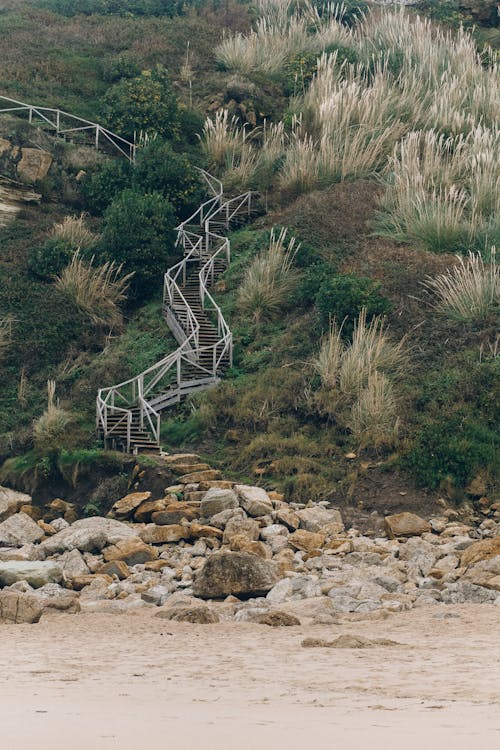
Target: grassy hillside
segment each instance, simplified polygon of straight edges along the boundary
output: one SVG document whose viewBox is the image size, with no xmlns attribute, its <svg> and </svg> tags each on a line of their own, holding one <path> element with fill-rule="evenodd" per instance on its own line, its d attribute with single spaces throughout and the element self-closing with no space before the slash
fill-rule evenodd
<svg viewBox="0 0 500 750">
<path fill-rule="evenodd" d="M 498 74 L 494 52 L 465 31 L 447 29 L 458 21 L 448 4 L 430 5 L 426 12 L 449 25 L 444 28 L 418 18 L 413 11 L 402 13 L 349 5 L 344 15 L 319 3 L 298 5 L 295 11 L 270 0 L 257 10 L 249 4 L 123 3 L 0 2 L 0 94 L 59 107 L 104 123 L 130 138 L 135 130 L 150 134 L 135 170 L 84 147 L 57 142 L 14 118 L 0 118 L 0 135 L 14 146 L 26 147 L 35 140 L 55 157 L 50 171 L 38 188 L 43 196 L 40 206 L 24 208 L 13 223 L 0 230 L 0 365 L 1 369 L 0 426 L 4 481 L 27 481 L 46 473 L 59 481 L 73 461 L 91 465 L 99 456 L 93 433 L 95 395 L 98 387 L 126 380 L 175 347 L 160 318 L 160 291 L 154 282 L 176 255 L 171 228 L 191 211 L 202 194 L 194 166 L 205 166 L 221 177 L 228 191 L 257 190 L 255 219 L 232 234 L 233 261 L 218 294 L 235 337 L 235 364 L 220 385 L 163 415 L 163 438 L 166 449 L 194 449 L 217 460 L 227 474 L 278 488 L 294 499 L 326 498 L 364 510 L 420 506 L 443 494 L 458 500 L 494 494 L 498 475 L 498 277 L 494 247 L 499 245 Z M 55 279 L 78 250 L 84 268 L 113 263 L 109 286 L 118 304 L 91 308 Z M 46 380 L 55 380 L 59 425 L 41 439 L 32 423 L 46 410 Z M 67 216 L 76 217 L 87 211 L 71 240 L 61 228 Z M 122 301 L 115 285 L 129 271 L 134 273 Z"/>
</svg>

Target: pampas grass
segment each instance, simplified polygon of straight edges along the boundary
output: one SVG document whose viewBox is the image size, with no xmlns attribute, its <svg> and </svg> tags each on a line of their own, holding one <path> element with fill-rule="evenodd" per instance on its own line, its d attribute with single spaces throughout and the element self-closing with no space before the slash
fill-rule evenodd
<svg viewBox="0 0 500 750">
<path fill-rule="evenodd" d="M 256 323 L 276 317 L 286 304 L 290 295 L 297 283 L 297 272 L 293 267 L 293 262 L 300 245 L 296 243 L 296 237 L 291 237 L 287 241 L 287 229 L 283 228 L 278 235 L 272 230 L 268 248 L 257 255 L 248 268 L 238 291 L 238 305 L 243 314 L 250 316 Z"/>
<path fill-rule="evenodd" d="M 490 261 L 484 261 L 481 255 L 470 253 L 466 259 L 457 255 L 457 265 L 436 277 L 427 277 L 423 284 L 431 296 L 431 304 L 440 312 L 459 321 L 482 321 L 498 309 L 500 302 L 500 270 L 496 263 L 495 248 L 492 248 Z"/>
<path fill-rule="evenodd" d="M 370 446 L 376 448 L 394 445 L 397 439 L 399 427 L 398 407 L 392 383 L 387 376 L 375 370 L 369 377 L 365 388 L 362 389 L 352 407 L 350 425 L 351 431 L 362 447 Z"/>
<path fill-rule="evenodd" d="M 133 273 L 122 276 L 122 265 L 117 265 L 113 262 L 108 262 L 101 266 L 94 266 L 94 256 L 86 263 L 77 251 L 69 264 L 55 282 L 57 288 L 67 295 L 72 298 L 77 307 L 89 318 L 93 325 L 112 329 L 121 325 L 122 317 L 119 306 L 126 298 L 126 293 Z"/>
<path fill-rule="evenodd" d="M 34 422 L 33 431 L 35 445 L 37 449 L 44 451 L 51 450 L 59 446 L 65 435 L 72 418 L 71 414 L 66 410 L 61 408 L 55 399 L 56 381 L 48 379 L 47 384 L 48 400 L 47 407 L 43 414 Z"/>
<path fill-rule="evenodd" d="M 59 223 L 55 223 L 52 228 L 50 234 L 52 239 L 60 240 L 66 242 L 74 248 L 89 248 L 96 244 L 99 236 L 93 233 L 86 225 L 85 221 L 87 215 L 81 212 L 80 216 L 67 216 Z"/>
</svg>

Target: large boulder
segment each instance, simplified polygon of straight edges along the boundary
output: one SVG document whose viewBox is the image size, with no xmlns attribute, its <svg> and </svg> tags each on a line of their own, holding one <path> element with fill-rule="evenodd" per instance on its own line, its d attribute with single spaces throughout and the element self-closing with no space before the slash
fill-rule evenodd
<svg viewBox="0 0 500 750">
<path fill-rule="evenodd" d="M 152 518 L 153 522 L 158 525 L 171 525 L 181 523 L 183 519 L 190 521 L 200 517 L 200 510 L 182 502 L 174 502 L 168 504 L 164 509 L 153 513 Z"/>
<path fill-rule="evenodd" d="M 203 517 L 211 517 L 224 511 L 237 508 L 239 505 L 238 499 L 236 493 L 230 489 L 210 488 L 201 501 L 200 510 Z"/>
<path fill-rule="evenodd" d="M 249 516 L 256 517 L 264 516 L 273 512 L 273 504 L 266 491 L 262 488 L 236 484 L 234 488 L 240 500 L 240 505 L 246 512 Z"/>
<path fill-rule="evenodd" d="M 22 158 L 17 165 L 17 173 L 21 181 L 29 183 L 33 183 L 46 177 L 52 163 L 52 156 L 47 152 L 41 149 L 35 148 L 21 148 L 21 154 Z"/>
<path fill-rule="evenodd" d="M 419 536 L 424 533 L 431 531 L 431 527 L 428 521 L 413 513 L 405 512 L 385 517 L 385 524 L 387 532 L 390 538 L 401 537 Z"/>
<path fill-rule="evenodd" d="M 158 551 L 154 548 L 144 543 L 142 539 L 136 536 L 120 540 L 114 545 L 107 547 L 104 551 L 104 561 L 109 562 L 117 560 L 121 560 L 131 566 L 148 562 L 158 557 Z M 162 527 L 156 527 L 154 528 L 162 529 Z"/>
<path fill-rule="evenodd" d="M 137 492 L 128 494 L 119 500 L 112 506 L 111 515 L 119 519 L 125 519 L 132 515 L 137 508 L 144 502 L 149 500 L 151 496 L 151 492 Z"/>
<path fill-rule="evenodd" d="M 36 623 L 39 621 L 44 609 L 44 604 L 42 599 L 34 594 L 11 590 L 0 591 L 0 620 L 13 623 Z"/>
<path fill-rule="evenodd" d="M 230 595 L 242 597 L 261 596 L 266 594 L 277 583 L 278 578 L 274 564 L 254 555 L 244 552 L 218 552 L 208 558 L 204 566 L 196 576 L 193 587 L 193 595 L 204 599 L 220 598 Z"/>
<path fill-rule="evenodd" d="M 25 581 L 34 588 L 38 588 L 48 583 L 59 583 L 63 577 L 62 567 L 57 563 L 53 561 L 9 561 L 0 563 L 0 586 L 9 586 L 19 581 Z"/>
<path fill-rule="evenodd" d="M 249 518 L 234 517 L 228 521 L 225 527 L 223 538 L 223 543 L 231 546 L 235 537 L 244 537 L 249 541 L 255 541 L 259 539 L 260 528 L 258 522 L 253 519 Z"/>
<path fill-rule="evenodd" d="M 147 544 L 160 544 L 176 542 L 189 539 L 191 535 L 189 527 L 180 524 L 164 525 L 159 526 L 153 523 L 145 526 L 139 533 L 140 538 Z"/>
<path fill-rule="evenodd" d="M 488 560 L 500 555 L 500 536 L 489 539 L 485 539 L 472 544 L 461 554 L 461 566 L 466 567 L 484 560 Z"/>
<path fill-rule="evenodd" d="M 30 496 L 5 487 L 0 487 L 0 522 L 2 522 L 13 514 L 18 512 L 22 506 L 31 504 L 31 498 Z"/>
<path fill-rule="evenodd" d="M 327 525 L 336 524 L 338 532 L 342 531 L 344 528 L 343 520 L 340 511 L 333 509 L 327 509 L 319 505 L 308 507 L 296 512 L 300 520 L 300 528 L 312 532 L 317 532 Z"/>
<path fill-rule="evenodd" d="M 288 542 L 294 549 L 307 552 L 308 553 L 312 552 L 321 548 L 325 542 L 325 538 L 324 534 L 299 529 L 288 536 Z"/>
<path fill-rule="evenodd" d="M 89 552 L 99 551 L 106 546 L 115 544 L 122 540 L 136 536 L 134 529 L 120 521 L 99 517 L 94 517 L 86 519 L 82 519 L 74 523 L 40 544 L 40 548 L 46 556 L 52 555 L 63 551 L 76 549 Z"/>
<path fill-rule="evenodd" d="M 38 525 L 31 517 L 24 513 L 20 512 L 10 516 L 0 524 L 0 546 L 21 547 L 25 544 L 33 543 L 39 541 L 44 537 L 44 533 Z"/>
</svg>

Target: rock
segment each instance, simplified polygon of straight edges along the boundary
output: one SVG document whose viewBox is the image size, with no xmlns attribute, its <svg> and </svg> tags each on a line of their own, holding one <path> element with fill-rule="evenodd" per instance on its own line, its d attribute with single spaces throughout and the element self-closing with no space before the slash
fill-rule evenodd
<svg viewBox="0 0 500 750">
<path fill-rule="evenodd" d="M 118 541 L 137 536 L 135 530 L 120 521 L 99 517 L 93 517 L 79 520 L 47 540 L 43 541 L 40 545 L 41 551 L 48 556 L 67 550 L 77 549 L 90 552 L 95 550 L 100 551 L 104 546 L 116 544 Z"/>
<path fill-rule="evenodd" d="M 5 487 L 0 487 L 0 523 L 6 520 L 10 516 L 18 512 L 23 505 L 27 504 L 31 504 L 31 498 L 30 496 Z"/>
<path fill-rule="evenodd" d="M 166 454 L 162 455 L 162 458 L 165 463 L 170 466 L 181 463 L 196 463 L 200 459 L 199 455 L 192 453 L 184 453 L 182 454 Z"/>
<path fill-rule="evenodd" d="M 273 604 L 279 604 L 290 601 L 294 601 L 302 599 L 315 598 L 321 595 L 321 589 L 317 578 L 312 576 L 299 576 L 283 579 L 276 584 L 268 593 L 266 599 Z"/>
<path fill-rule="evenodd" d="M 201 514 L 199 509 L 193 507 L 182 502 L 169 503 L 165 509 L 152 514 L 152 521 L 158 525 L 165 525 L 180 524 L 183 520 L 190 521 L 199 518 Z"/>
<path fill-rule="evenodd" d="M 176 542 L 189 539 L 191 535 L 189 527 L 183 525 L 177 524 L 166 526 L 159 526 L 153 523 L 148 525 L 140 531 L 139 535 L 143 542 L 150 544 L 160 544 Z"/>
<path fill-rule="evenodd" d="M 151 492 L 137 492 L 128 494 L 119 500 L 112 506 L 111 515 L 119 519 L 125 519 L 132 515 L 137 508 L 144 502 L 149 500 L 151 496 Z"/>
<path fill-rule="evenodd" d="M 100 573 L 98 574 L 91 574 L 75 576 L 70 582 L 73 590 L 80 591 L 89 587 L 94 587 L 92 594 L 95 597 L 95 587 L 96 583 L 99 589 L 105 592 L 105 599 L 108 594 L 108 586 L 114 582 L 110 575 Z"/>
<path fill-rule="evenodd" d="M 52 536 L 56 534 L 57 530 L 50 524 L 42 520 L 38 520 L 37 523 L 39 527 L 42 531 L 45 536 Z"/>
<path fill-rule="evenodd" d="M 7 591 L 0 591 L 0 620 L 15 623 L 38 623 L 43 612 L 43 602 L 34 594 L 18 592 L 18 591 L 9 590 Z"/>
<path fill-rule="evenodd" d="M 172 592 L 171 587 L 162 585 L 158 585 L 150 588 L 146 591 L 142 592 L 141 596 L 142 600 L 150 604 L 157 606 L 163 605 L 166 600 Z"/>
<path fill-rule="evenodd" d="M 231 546 L 232 540 L 236 537 L 242 537 L 249 541 L 255 541 L 259 539 L 260 528 L 258 522 L 252 519 L 248 518 L 233 517 L 226 524 L 223 536 L 223 543 Z"/>
<path fill-rule="evenodd" d="M 40 508 L 31 504 L 23 504 L 19 509 L 19 511 L 24 513 L 37 522 L 40 522 L 42 518 L 42 512 Z"/>
<path fill-rule="evenodd" d="M 54 583 L 49 583 L 37 590 L 36 595 L 41 598 L 44 609 L 53 609 L 59 611 L 63 611 L 69 614 L 73 614 L 80 611 L 80 606 L 78 593 L 64 588 Z"/>
<path fill-rule="evenodd" d="M 208 470 L 190 473 L 178 477 L 178 481 L 183 484 L 198 483 L 208 481 L 221 480 L 222 476 L 220 471 L 211 469 L 213 470 Z"/>
<path fill-rule="evenodd" d="M 325 539 L 324 535 L 320 533 L 311 532 L 299 529 L 291 534 L 288 539 L 289 544 L 295 549 L 309 552 L 320 549 L 324 543 Z"/>
<path fill-rule="evenodd" d="M 280 611 L 274 611 L 272 612 L 268 612 L 264 614 L 258 615 L 253 619 L 253 622 L 274 627 L 293 626 L 300 626 L 301 624 L 300 620 L 293 615 Z"/>
<path fill-rule="evenodd" d="M 78 575 L 86 575 L 90 573 L 89 568 L 82 555 L 77 549 L 65 552 L 57 559 L 58 564 L 62 566 L 64 580 L 69 580 Z"/>
<path fill-rule="evenodd" d="M 19 581 L 25 581 L 34 588 L 38 588 L 48 583 L 59 583 L 63 578 L 63 571 L 61 566 L 57 563 L 53 561 L 47 561 L 43 562 L 37 561 L 11 561 L 9 562 L 0 563 L 0 585 L 5 586 L 9 586 Z"/>
<path fill-rule="evenodd" d="M 245 537 L 240 537 L 238 541 L 233 544 L 235 551 L 240 551 L 255 555 L 263 559 L 272 559 L 272 551 L 267 545 L 260 541 L 250 541 Z"/>
<path fill-rule="evenodd" d="M 211 481 L 199 482 L 199 490 L 205 492 L 212 488 L 227 489 L 232 489 L 234 483 L 230 481 L 222 480 L 215 480 Z"/>
<path fill-rule="evenodd" d="M 106 562 L 121 560 L 131 566 L 152 560 L 158 557 L 158 551 L 144 543 L 142 539 L 138 537 L 123 539 L 119 541 L 114 545 L 107 547 L 104 551 L 104 558 Z M 163 529 L 167 527 L 153 527 L 157 529 Z"/>
<path fill-rule="evenodd" d="M 207 525 L 200 524 L 193 521 L 190 525 L 190 533 L 192 537 L 196 539 L 203 538 L 213 540 L 222 540 L 223 534 L 221 530 L 215 527 Z"/>
<path fill-rule="evenodd" d="M 3 138 L 0 138 L 0 157 L 7 153 L 11 150 L 11 142 Z"/>
<path fill-rule="evenodd" d="M 116 576 L 119 580 L 123 580 L 127 578 L 131 573 L 131 572 L 127 564 L 122 560 L 114 560 L 103 564 L 97 569 L 96 573 L 99 574 L 113 577 Z M 157 560 L 152 562 L 158 562 Z"/>
<path fill-rule="evenodd" d="M 21 148 L 21 160 L 17 165 L 17 173 L 22 182 L 33 183 L 46 177 L 52 163 L 52 156 L 46 151 L 36 148 Z"/>
<path fill-rule="evenodd" d="M 400 643 L 387 639 L 369 639 L 363 636 L 345 634 L 338 637 L 332 641 L 327 641 L 323 639 L 313 638 L 307 638 L 302 641 L 301 646 L 305 648 L 319 647 L 334 648 L 348 648 L 352 649 L 369 648 L 379 646 L 400 646 Z"/>
<path fill-rule="evenodd" d="M 44 533 L 37 523 L 25 513 L 19 512 L 9 517 L 0 524 L 0 546 L 13 546 L 20 547 L 27 543 L 33 543 L 39 541 L 44 537 Z"/>
<path fill-rule="evenodd" d="M 253 517 L 258 517 L 273 513 L 273 504 L 266 491 L 258 487 L 252 487 L 244 485 L 235 485 L 234 489 L 238 496 L 240 506 L 245 510 L 247 514 Z"/>
<path fill-rule="evenodd" d="M 179 622 L 186 622 L 196 624 L 214 624 L 220 622 L 220 619 L 216 612 L 212 611 L 209 607 L 203 606 L 198 606 L 193 608 L 180 608 L 176 611 L 174 611 L 169 619 Z"/>
<path fill-rule="evenodd" d="M 415 514 L 407 512 L 396 514 L 385 517 L 385 524 L 387 532 L 390 538 L 405 536 L 417 536 L 427 532 L 431 532 L 431 527 L 429 522 Z"/>
<path fill-rule="evenodd" d="M 64 518 L 61 517 L 53 519 L 50 523 L 50 526 L 57 532 L 69 527 L 70 524 L 64 519 Z"/>
<path fill-rule="evenodd" d="M 239 505 L 238 499 L 236 493 L 232 490 L 213 488 L 205 493 L 201 501 L 200 510 L 203 517 L 211 517 L 221 513 L 221 512 L 237 508 Z"/>
<path fill-rule="evenodd" d="M 170 498 L 162 498 L 162 499 L 151 501 L 146 501 L 140 504 L 134 514 L 134 520 L 139 523 L 148 522 L 152 519 L 152 514 L 163 511 L 170 502 Z"/>
<path fill-rule="evenodd" d="M 344 527 L 343 520 L 340 511 L 333 509 L 327 509 L 319 505 L 311 507 L 308 507 L 296 512 L 300 520 L 300 528 L 312 532 L 318 532 L 325 526 L 331 524 L 335 524 L 335 529 L 339 532 L 343 531 Z"/>
<path fill-rule="evenodd" d="M 274 514 L 274 519 L 278 524 L 283 525 L 290 531 L 294 531 L 299 528 L 300 523 L 300 519 L 296 512 L 295 513 L 292 509 L 285 505 L 281 505 L 275 512 Z"/>
<path fill-rule="evenodd" d="M 243 509 L 239 507 L 226 510 L 211 516 L 210 521 L 211 525 L 223 530 L 228 522 L 232 518 L 246 518 L 246 515 Z"/>
<path fill-rule="evenodd" d="M 278 579 L 274 565 L 254 555 L 244 552 L 217 552 L 207 559 L 204 566 L 196 576 L 193 587 L 194 595 L 204 599 L 224 597 L 231 594 L 244 597 L 265 595 L 276 583 Z"/>
<path fill-rule="evenodd" d="M 500 536 L 494 538 L 482 540 L 471 544 L 461 555 L 461 567 L 467 567 L 480 561 L 487 560 L 500 555 Z"/>
<path fill-rule="evenodd" d="M 209 470 L 212 468 L 206 463 L 178 463 L 171 466 L 171 469 L 174 474 L 183 475 L 188 475 L 193 473 L 197 473 Z"/>
</svg>

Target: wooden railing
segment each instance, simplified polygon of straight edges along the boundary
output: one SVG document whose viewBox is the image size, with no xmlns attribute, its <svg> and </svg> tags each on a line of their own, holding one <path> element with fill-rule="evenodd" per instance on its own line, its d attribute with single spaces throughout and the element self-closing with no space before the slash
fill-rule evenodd
<svg viewBox="0 0 500 750">
<path fill-rule="evenodd" d="M 178 349 L 138 375 L 120 384 L 99 390 L 97 401 L 97 428 L 107 442 L 117 434 L 117 424 L 127 425 L 126 448 L 130 452 L 132 425 L 136 424 L 149 433 L 159 448 L 160 442 L 160 411 L 178 402 L 187 394 L 205 388 L 218 381 L 220 368 L 224 361 L 232 364 L 232 333 L 209 289 L 215 281 L 217 266 L 228 265 L 230 261 L 230 240 L 217 232 L 223 227 L 227 229 L 235 216 L 251 212 L 251 192 L 223 201 L 223 185 L 207 172 L 201 171 L 202 176 L 213 196 L 200 205 L 193 215 L 177 227 L 177 245 L 184 249 L 184 258 L 166 272 L 164 277 L 163 312 L 167 324 L 179 344 Z M 205 344 L 200 335 L 200 324 L 192 307 L 181 291 L 193 268 L 199 268 L 198 283 L 201 309 L 209 311 L 215 322 L 218 339 L 215 343 Z"/>
<path fill-rule="evenodd" d="M 134 164 L 136 153 L 136 145 L 98 124 L 59 109 L 33 105 L 25 103 L 0 95 L 0 114 L 27 114 L 29 124 L 41 124 L 55 131 L 57 135 L 64 138 L 81 139 L 87 143 L 89 142 L 97 149 L 103 147 L 110 146 Z"/>
</svg>

